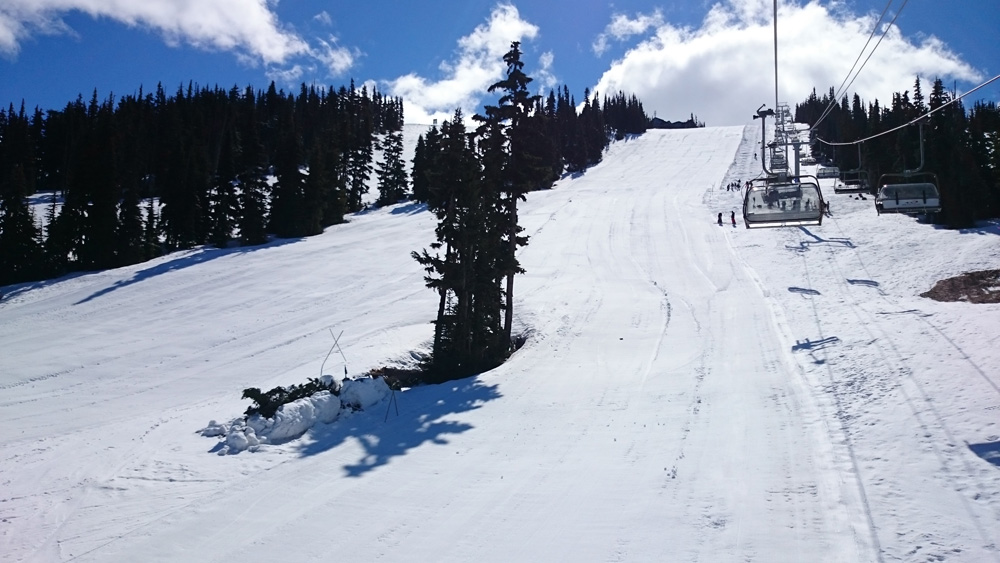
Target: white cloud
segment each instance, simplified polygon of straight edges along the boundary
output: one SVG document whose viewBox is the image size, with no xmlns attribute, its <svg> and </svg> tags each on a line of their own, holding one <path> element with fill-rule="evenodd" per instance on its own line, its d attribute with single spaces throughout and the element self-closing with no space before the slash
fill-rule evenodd
<svg viewBox="0 0 1000 563">
<path fill-rule="evenodd" d="M 539 68 L 533 72 L 536 85 L 536 93 L 543 94 L 557 87 L 558 83 L 558 79 L 552 72 L 552 68 L 554 61 L 554 54 L 550 51 L 546 51 L 539 56 Z"/>
<path fill-rule="evenodd" d="M 306 42 L 293 32 L 282 27 L 266 0 L 4 0 L 0 5 L 0 49 L 9 55 L 16 55 L 22 41 L 36 32 L 45 33 L 65 31 L 66 26 L 61 18 L 64 13 L 77 10 L 96 18 L 105 17 L 130 26 L 148 28 L 162 35 L 165 41 L 172 45 L 187 44 L 198 48 L 234 51 L 249 59 L 269 64 L 283 64 L 291 58 L 308 53 L 309 48 Z"/>
<path fill-rule="evenodd" d="M 691 112 L 710 125 L 746 124 L 760 104 L 775 105 L 772 0 L 727 0 L 712 7 L 699 29 L 682 29 L 665 22 L 660 24 L 605 72 L 593 89 L 605 95 L 621 91 L 637 94 L 647 112 L 668 119 L 686 119 Z M 778 99 L 793 105 L 804 100 L 815 87 L 820 96 L 843 81 L 868 38 L 878 14 L 855 15 L 847 12 L 839 2 L 826 6 L 815 0 L 805 4 L 783 3 L 778 12 Z M 892 29 L 849 90 L 857 93 L 867 102 L 889 103 L 892 92 L 911 90 L 916 76 L 951 78 L 969 81 L 981 80 L 980 74 L 932 35 L 915 42 Z M 925 96 L 930 84 L 924 84 Z"/>
<path fill-rule="evenodd" d="M 539 32 L 537 26 L 523 20 L 515 6 L 508 4 L 499 4 L 492 12 L 487 22 L 476 27 L 473 32 L 459 40 L 455 59 L 441 62 L 439 67 L 444 76 L 437 80 L 430 80 L 414 73 L 408 74 L 387 82 L 388 95 L 403 97 L 406 121 L 410 123 L 429 123 L 434 119 L 451 119 L 456 108 L 461 108 L 466 118 L 470 118 L 487 92 L 488 87 L 503 77 L 506 67 L 502 57 L 510 48 L 512 42 L 535 38 Z"/>
<path fill-rule="evenodd" d="M 603 32 L 599 34 L 592 46 L 592 50 L 599 56 L 604 54 L 608 48 L 609 39 L 623 41 L 633 36 L 644 34 L 651 28 L 657 28 L 663 25 L 664 20 L 661 12 L 657 10 L 651 15 L 638 14 L 634 19 L 622 14 L 616 14 Z"/>
<path fill-rule="evenodd" d="M 303 77 L 306 73 L 310 73 L 315 70 L 312 68 L 305 68 L 300 65 L 292 65 L 291 67 L 281 68 L 274 68 L 268 69 L 265 73 L 268 79 L 278 84 L 291 87 L 301 83 Z"/>
<path fill-rule="evenodd" d="M 312 49 L 310 52 L 314 58 L 320 61 L 326 69 L 329 76 L 334 77 L 341 76 L 353 66 L 356 59 L 360 54 L 357 50 L 337 45 L 337 39 L 331 36 L 329 42 L 321 40 L 317 40 L 320 45 L 319 49 Z"/>
<path fill-rule="evenodd" d="M 69 11 L 79 11 L 96 18 L 108 18 L 126 25 L 148 29 L 162 36 L 169 45 L 188 45 L 201 49 L 230 52 L 243 64 L 250 66 L 264 66 L 267 78 L 290 87 L 297 85 L 304 76 L 317 74 L 317 67 L 329 77 L 340 77 L 350 70 L 360 54 L 357 50 L 338 45 L 336 38 L 316 39 L 311 44 L 279 21 L 272 9 L 277 0 L 0 0 L 0 55 L 17 56 L 21 42 L 35 34 L 74 34 L 61 18 Z M 333 20 L 324 10 L 313 18 L 323 24 L 330 24 Z"/>
<path fill-rule="evenodd" d="M 329 13 L 324 10 L 319 13 L 320 14 L 315 15 L 313 19 L 319 22 L 324 25 L 329 26 L 333 24 L 332 19 Z"/>
</svg>

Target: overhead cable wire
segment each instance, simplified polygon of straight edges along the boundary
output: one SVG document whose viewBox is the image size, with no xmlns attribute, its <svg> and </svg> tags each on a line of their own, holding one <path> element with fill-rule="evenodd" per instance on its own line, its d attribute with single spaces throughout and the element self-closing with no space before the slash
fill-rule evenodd
<svg viewBox="0 0 1000 563">
<path fill-rule="evenodd" d="M 894 132 L 916 123 L 943 109 L 982 88 L 1000 79 L 1000 74 L 992 78 L 959 96 L 945 103 L 940 106 L 917 117 L 906 123 L 889 130 L 858 140 L 847 142 L 837 142 L 827 141 L 816 136 L 816 140 L 830 146 L 848 146 L 862 143 Z"/>
<path fill-rule="evenodd" d="M 833 106 L 839 98 L 844 89 L 845 85 L 853 72 L 859 61 L 864 54 L 884 18 L 886 13 L 891 6 L 894 0 L 889 0 L 878 19 L 873 26 L 870 34 L 866 42 L 840 86 L 817 121 L 812 127 L 817 126 L 828 114 Z"/>
<path fill-rule="evenodd" d="M 908 0 L 904 0 L 903 3 L 897 11 L 893 18 L 885 28 L 879 39 L 860 67 L 854 72 L 855 67 L 867 48 L 879 25 L 894 1 L 890 0 L 889 1 L 872 30 L 868 40 L 858 56 L 854 64 L 842 83 L 840 87 L 834 95 L 818 120 L 810 127 L 810 131 L 819 125 L 831 112 L 834 106 L 836 106 L 843 92 L 851 86 L 873 55 L 898 18 L 900 14 L 907 4 Z M 853 79 L 850 75 L 854 71 Z"/>
</svg>

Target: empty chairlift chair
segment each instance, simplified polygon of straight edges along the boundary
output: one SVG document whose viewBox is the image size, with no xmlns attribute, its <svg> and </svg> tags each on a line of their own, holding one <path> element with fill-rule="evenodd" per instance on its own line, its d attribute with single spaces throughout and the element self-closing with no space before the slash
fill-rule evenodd
<svg viewBox="0 0 1000 563">
<path fill-rule="evenodd" d="M 858 167 L 850 170 L 844 170 L 840 172 L 840 182 L 834 184 L 834 192 L 838 194 L 871 193 L 871 188 L 870 177 L 867 171 L 862 167 L 862 158 L 861 143 L 858 144 Z"/>
<path fill-rule="evenodd" d="M 868 193 L 872 192 L 867 171 L 863 170 L 847 170 L 841 172 L 841 182 L 834 185 L 834 193 L 841 194 Z"/>
<path fill-rule="evenodd" d="M 766 184 L 762 185 L 755 184 L 745 193 L 743 209 L 743 217 L 747 228 L 787 227 L 821 225 L 824 214 L 824 199 L 817 179 L 812 176 L 800 176 L 783 178 L 769 178 Z"/>
<path fill-rule="evenodd" d="M 879 183 L 879 190 L 875 199 L 875 206 L 878 214 L 887 213 L 900 213 L 912 215 L 941 212 L 940 194 L 937 185 L 936 175 L 929 173 L 919 173 L 917 174 L 886 174 L 881 177 Z"/>
</svg>

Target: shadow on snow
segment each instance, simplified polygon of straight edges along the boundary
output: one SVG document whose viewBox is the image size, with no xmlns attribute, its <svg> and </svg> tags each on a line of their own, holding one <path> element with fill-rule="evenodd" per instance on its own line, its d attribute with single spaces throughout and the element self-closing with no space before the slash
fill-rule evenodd
<svg viewBox="0 0 1000 563">
<path fill-rule="evenodd" d="M 978 221 L 975 227 L 958 229 L 949 229 L 946 225 L 935 224 L 934 228 L 938 230 L 954 230 L 961 234 L 990 235 L 1000 235 L 1000 219 L 990 219 L 988 220 Z"/>
<path fill-rule="evenodd" d="M 470 423 L 447 419 L 449 416 L 478 409 L 501 396 L 496 385 L 487 385 L 474 376 L 469 378 L 436 385 L 427 385 L 395 393 L 395 405 L 388 399 L 366 411 L 357 412 L 326 425 L 318 425 L 304 435 L 308 442 L 297 449 L 302 456 L 316 455 L 339 446 L 353 437 L 364 450 L 364 455 L 355 463 L 343 466 L 347 477 L 358 477 L 425 443 L 442 445 L 448 443 L 447 436 L 463 433 L 474 428 Z M 382 408 L 390 409 L 383 413 Z M 398 414 L 393 407 L 398 407 Z"/>
<path fill-rule="evenodd" d="M 799 252 L 804 252 L 810 250 L 811 246 L 819 244 L 841 245 L 851 249 L 856 247 L 850 239 L 844 238 L 835 238 L 825 239 L 815 234 L 803 226 L 797 227 L 806 235 L 815 240 L 806 240 L 800 241 L 798 246 L 790 245 L 786 245 L 785 248 Z"/>
<path fill-rule="evenodd" d="M 804 295 L 821 295 L 821 293 L 817 290 L 809 288 L 805 288 L 793 286 L 788 288 L 788 292 L 796 293 Z"/>
<path fill-rule="evenodd" d="M 967 444 L 971 451 L 984 460 L 996 466 L 1000 467 L 1000 441 L 995 441 L 993 442 L 989 442 L 977 444 Z"/>
<path fill-rule="evenodd" d="M 243 254 L 286 245 L 301 241 L 303 238 L 287 238 L 279 239 L 261 245 L 222 249 L 211 247 L 205 247 L 156 265 L 135 272 L 131 278 L 119 281 L 84 298 L 73 304 L 78 306 L 122 288 L 167 273 L 180 270 L 216 259 L 234 254 Z"/>
</svg>

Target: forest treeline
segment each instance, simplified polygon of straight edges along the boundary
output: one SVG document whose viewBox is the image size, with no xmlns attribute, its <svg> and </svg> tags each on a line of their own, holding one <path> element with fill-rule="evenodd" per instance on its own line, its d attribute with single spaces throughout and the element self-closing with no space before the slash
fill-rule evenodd
<svg viewBox="0 0 1000 563">
<path fill-rule="evenodd" d="M 302 237 L 316 234 L 362 208 L 373 176 L 379 189 L 378 205 L 412 199 L 427 201 L 426 173 L 419 172 L 412 188 L 402 158 L 403 101 L 355 85 L 324 88 L 302 85 L 298 93 L 287 93 L 271 84 L 267 89 L 203 87 L 190 83 L 169 95 L 160 84 L 154 92 L 99 99 L 96 90 L 88 102 L 81 96 L 61 110 L 0 109 L 0 285 L 55 277 L 73 271 L 106 269 L 141 262 L 171 251 L 202 245 L 261 244 L 271 237 Z M 645 131 L 646 119 L 638 99 L 620 94 L 603 102 L 588 99 L 579 113 L 566 87 L 538 106 L 548 139 L 545 159 L 553 179 L 564 170 L 577 171 L 598 160 L 609 138 Z M 30 197 L 47 202 L 40 218 L 29 204 Z M 376 149 L 380 149 L 384 159 L 375 163 Z"/>
<path fill-rule="evenodd" d="M 819 139 L 834 142 L 850 142 L 870 137 L 906 124 L 930 111 L 939 110 L 927 117 L 923 125 L 924 157 L 922 171 L 937 174 L 942 210 L 935 220 L 950 228 L 968 228 L 980 220 L 1000 217 L 1000 112 L 994 102 L 976 102 L 968 112 L 960 100 L 955 102 L 955 94 L 948 91 L 940 79 L 934 79 L 929 97 L 925 100 L 920 79 L 916 78 L 912 92 L 893 93 L 889 106 L 883 106 L 877 99 L 867 103 L 856 94 L 849 100 L 847 96 L 836 102 L 833 88 L 820 98 L 814 90 L 807 100 L 796 106 L 795 121 L 812 125 L 820 121 L 814 131 Z M 875 187 L 881 175 L 916 170 L 921 164 L 919 125 L 914 124 L 898 131 L 877 137 L 860 144 L 860 163 L 858 145 L 832 146 L 817 140 L 812 143 L 812 154 L 833 162 L 842 170 L 862 169 L 868 172 L 871 184 Z M 828 117 L 818 120 L 834 100 Z"/>
<path fill-rule="evenodd" d="M 170 251 L 204 244 L 227 245 L 236 236 L 243 245 L 265 243 L 269 234 L 285 237 L 309 236 L 343 220 L 345 213 L 359 210 L 372 168 L 373 144 L 377 136 L 402 129 L 402 100 L 355 87 L 326 90 L 303 86 L 297 96 L 276 89 L 273 83 L 267 90 L 206 88 L 190 84 L 169 96 L 160 85 L 155 92 L 99 99 L 95 91 L 88 104 L 80 97 L 59 111 L 0 110 L 0 284 L 57 276 L 71 271 L 104 269 L 141 262 Z M 45 200 L 44 221 L 37 221 L 27 200 L 32 193 Z"/>
</svg>

